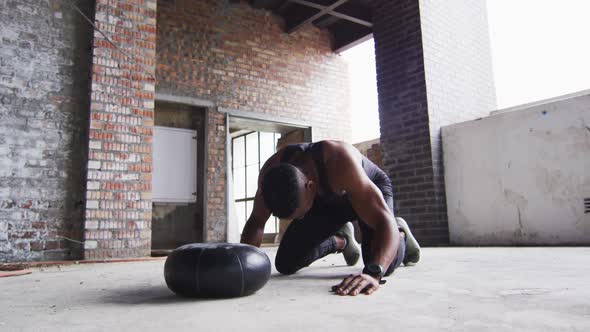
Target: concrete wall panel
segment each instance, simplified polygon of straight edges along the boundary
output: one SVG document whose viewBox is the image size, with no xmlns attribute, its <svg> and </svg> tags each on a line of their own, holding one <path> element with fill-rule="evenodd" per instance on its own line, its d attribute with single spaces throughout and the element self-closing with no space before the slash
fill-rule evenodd
<svg viewBox="0 0 590 332">
<path fill-rule="evenodd" d="M 451 243 L 461 245 L 590 244 L 590 213 L 584 213 L 584 198 L 590 198 L 590 94 L 505 112 L 504 111 L 483 119 L 442 127 L 446 187 Z"/>
</svg>

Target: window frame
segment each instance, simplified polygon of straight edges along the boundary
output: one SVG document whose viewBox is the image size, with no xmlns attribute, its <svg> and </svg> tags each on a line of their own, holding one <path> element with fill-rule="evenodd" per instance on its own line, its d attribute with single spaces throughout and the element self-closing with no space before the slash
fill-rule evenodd
<svg viewBox="0 0 590 332">
<path fill-rule="evenodd" d="M 243 220 L 247 221 L 249 215 L 247 206 L 249 201 L 254 202 L 255 196 L 248 196 L 248 178 L 247 173 L 248 166 L 252 166 L 257 164 L 248 165 L 247 162 L 248 159 L 247 136 L 256 133 L 257 137 L 257 154 L 258 158 L 257 162 L 258 168 L 258 175 L 265 161 L 261 161 L 261 144 L 260 139 L 262 131 L 252 130 L 231 138 L 232 158 L 232 173 L 235 179 L 236 171 L 234 153 L 235 146 L 234 141 L 239 138 L 244 137 L 243 142 L 243 146 L 244 156 L 243 154 L 244 165 L 238 168 L 243 168 L 244 176 L 244 185 L 243 198 L 234 198 L 234 204 L 243 202 L 245 205 Z M 279 218 L 272 216 L 268 219 L 273 219 L 275 233 L 264 233 L 265 238 L 275 235 L 279 233 Z M 271 132 L 266 133 L 273 133 L 273 153 L 276 153 L 276 147 L 278 140 L 282 135 L 281 133 Z M 258 188 L 257 178 L 254 185 Z"/>
</svg>

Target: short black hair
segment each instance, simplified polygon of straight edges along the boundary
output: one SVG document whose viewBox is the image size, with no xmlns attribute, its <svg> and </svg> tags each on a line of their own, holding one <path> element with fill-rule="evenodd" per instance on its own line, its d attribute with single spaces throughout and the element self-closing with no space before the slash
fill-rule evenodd
<svg viewBox="0 0 590 332">
<path fill-rule="evenodd" d="M 262 181 L 262 194 L 266 205 L 273 215 L 279 218 L 285 218 L 292 215 L 300 203 L 301 180 L 298 169 L 293 165 L 286 163 L 282 163 L 268 170 L 265 174 Z"/>
</svg>

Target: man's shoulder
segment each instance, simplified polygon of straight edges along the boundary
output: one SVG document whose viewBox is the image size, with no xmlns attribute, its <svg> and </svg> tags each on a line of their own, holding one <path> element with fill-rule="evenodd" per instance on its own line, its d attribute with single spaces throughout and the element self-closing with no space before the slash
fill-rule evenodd
<svg viewBox="0 0 590 332">
<path fill-rule="evenodd" d="M 362 162 L 362 156 L 358 150 L 355 147 L 348 143 L 340 141 L 323 141 L 322 148 L 323 159 L 328 170 L 335 175 L 347 168 L 346 165 L 352 165 Z"/>
<path fill-rule="evenodd" d="M 357 149 L 352 145 L 348 143 L 343 141 L 329 140 L 325 140 L 323 141 L 317 141 L 322 145 L 322 149 L 325 155 L 335 157 L 349 157 L 354 155 Z"/>
<path fill-rule="evenodd" d="M 352 146 L 352 145 L 343 141 L 331 140 L 324 140 L 316 142 L 316 144 L 321 144 L 323 152 L 324 151 L 330 153 L 340 153 L 349 151 Z"/>
</svg>

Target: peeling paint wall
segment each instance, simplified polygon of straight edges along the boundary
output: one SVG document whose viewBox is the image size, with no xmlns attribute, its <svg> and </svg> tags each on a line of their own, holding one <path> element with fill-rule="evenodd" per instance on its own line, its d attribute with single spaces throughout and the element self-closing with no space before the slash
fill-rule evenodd
<svg viewBox="0 0 590 332">
<path fill-rule="evenodd" d="M 490 117 L 444 127 L 442 131 L 447 202 L 451 243 L 459 245 L 487 245 L 590 244 L 590 213 L 585 213 L 584 198 L 590 198 L 590 91 L 585 91 L 572 97 L 496 112 Z"/>
<path fill-rule="evenodd" d="M 81 245 L 84 211 L 89 105 L 89 83 L 93 34 L 92 28 L 71 5 L 75 3 L 86 16 L 93 17 L 94 1 L 71 0 L 0 0 L 0 229 L 0 262 L 11 261 L 80 259 L 82 255 Z"/>
</svg>

